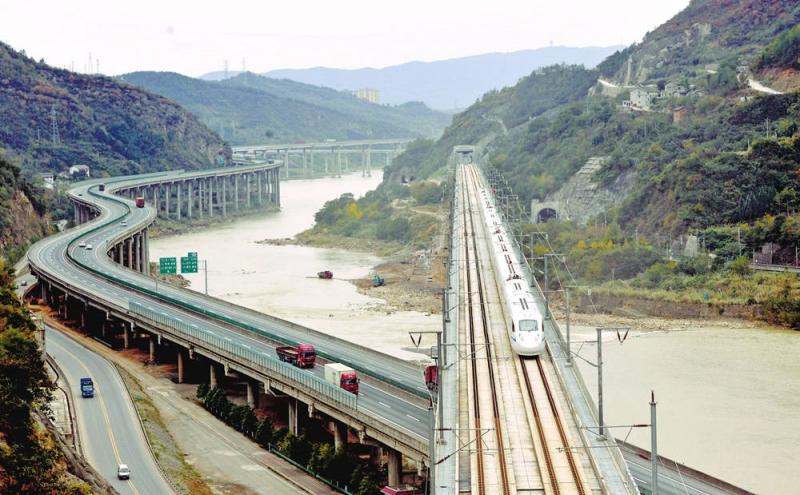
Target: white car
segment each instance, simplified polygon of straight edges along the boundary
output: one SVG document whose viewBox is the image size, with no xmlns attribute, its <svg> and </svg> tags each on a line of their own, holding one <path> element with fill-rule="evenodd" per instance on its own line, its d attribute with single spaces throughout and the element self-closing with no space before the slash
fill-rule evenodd
<svg viewBox="0 0 800 495">
<path fill-rule="evenodd" d="M 117 475 L 118 479 L 122 480 L 126 480 L 130 478 L 130 471 L 129 467 L 125 464 L 119 464 L 118 467 L 117 471 Z"/>
<path fill-rule="evenodd" d="M 126 220 L 124 220 L 119 223 L 123 226 L 127 226 L 128 224 Z"/>
<path fill-rule="evenodd" d="M 87 244 L 86 247 L 87 250 L 92 250 L 93 248 L 92 244 Z"/>
<path fill-rule="evenodd" d="M 82 241 L 78 246 L 81 248 L 85 248 L 86 247 L 86 243 Z"/>
</svg>

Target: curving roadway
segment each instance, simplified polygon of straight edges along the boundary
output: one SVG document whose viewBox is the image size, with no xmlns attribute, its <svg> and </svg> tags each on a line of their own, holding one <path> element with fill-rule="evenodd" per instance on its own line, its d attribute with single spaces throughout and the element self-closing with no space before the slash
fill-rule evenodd
<svg viewBox="0 0 800 495">
<path fill-rule="evenodd" d="M 91 465 L 121 494 L 141 495 L 175 493 L 166 481 L 153 458 L 140 424 L 138 417 L 126 388 L 119 374 L 112 364 L 59 331 L 46 326 L 46 345 L 48 354 L 53 357 L 63 372 L 73 397 L 84 454 Z M 95 388 L 95 398 L 81 398 L 80 381 L 84 376 L 92 378 Z M 119 480 L 115 474 L 119 463 L 126 463 L 131 470 L 130 480 Z"/>
<path fill-rule="evenodd" d="M 133 201 L 110 194 L 113 190 L 157 179 L 176 179 L 213 174 L 214 170 L 190 173 L 176 172 L 107 180 L 106 192 L 99 192 L 96 180 L 79 184 L 69 193 L 78 199 L 95 205 L 101 213 L 95 220 L 41 241 L 33 246 L 28 254 L 31 267 L 86 293 L 127 314 L 130 302 L 136 302 L 154 311 L 246 348 L 274 357 L 276 344 L 247 330 L 235 328 L 110 281 L 110 276 L 150 291 L 155 291 L 155 280 L 117 264 L 105 254 L 111 243 L 149 225 L 156 214 L 152 207 L 136 208 Z M 184 303 L 198 306 L 237 321 L 241 321 L 287 339 L 312 343 L 320 352 L 344 361 L 354 362 L 422 394 L 426 393 L 421 369 L 413 365 L 359 346 L 189 290 L 162 284 L 158 284 L 158 293 Z M 427 442 L 430 418 L 424 401 L 376 379 L 364 380 L 358 400 L 358 409 L 399 430 L 404 431 L 421 442 Z M 79 240 L 91 244 L 95 249 L 87 250 L 78 246 Z M 319 366 L 307 372 L 322 376 L 323 368 Z M 122 218 L 128 221 L 126 226 L 121 224 Z"/>
</svg>

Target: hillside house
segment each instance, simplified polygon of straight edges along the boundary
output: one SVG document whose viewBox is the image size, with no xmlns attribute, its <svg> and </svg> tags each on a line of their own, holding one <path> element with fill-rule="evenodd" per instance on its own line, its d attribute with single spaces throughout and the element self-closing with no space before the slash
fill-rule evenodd
<svg viewBox="0 0 800 495">
<path fill-rule="evenodd" d="M 623 108 L 649 110 L 652 104 L 659 95 L 659 92 L 644 88 L 635 88 L 630 90 L 630 100 L 623 102 Z"/>
</svg>

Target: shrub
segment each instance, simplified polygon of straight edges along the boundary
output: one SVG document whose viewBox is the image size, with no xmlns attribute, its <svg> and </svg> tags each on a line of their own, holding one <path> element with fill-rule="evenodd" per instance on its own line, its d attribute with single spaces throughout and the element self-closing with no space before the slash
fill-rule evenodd
<svg viewBox="0 0 800 495">
<path fill-rule="evenodd" d="M 730 263 L 729 268 L 731 272 L 737 275 L 742 276 L 749 276 L 752 272 L 750 265 L 750 259 L 744 256 L 740 256 Z"/>
<path fill-rule="evenodd" d="M 202 383 L 197 387 L 196 396 L 197 398 L 202 400 L 206 395 L 209 391 L 210 388 L 208 384 L 204 383 Z"/>
<path fill-rule="evenodd" d="M 272 442 L 273 438 L 274 429 L 270 418 L 267 417 L 259 421 L 255 430 L 254 439 L 257 443 L 263 447 L 266 447 Z"/>
</svg>

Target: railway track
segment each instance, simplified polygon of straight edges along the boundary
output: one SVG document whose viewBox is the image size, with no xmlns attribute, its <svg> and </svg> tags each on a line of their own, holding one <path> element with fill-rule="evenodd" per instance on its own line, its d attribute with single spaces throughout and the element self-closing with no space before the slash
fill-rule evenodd
<svg viewBox="0 0 800 495">
<path fill-rule="evenodd" d="M 520 481 L 519 485 L 512 493 L 524 493 L 583 494 L 590 493 L 580 467 L 580 460 L 570 445 L 567 426 L 559 410 L 557 399 L 549 382 L 544 362 L 549 365 L 547 356 L 526 357 L 511 358 L 509 365 L 514 366 L 519 383 L 514 384 L 520 388 L 526 400 L 520 404 L 525 410 L 530 428 L 531 437 L 535 436 L 538 444 L 535 450 L 538 463 L 538 473 L 516 473 L 517 477 L 524 476 L 529 479 Z M 485 291 L 486 283 L 493 283 L 497 294 L 501 294 L 494 274 L 483 277 L 478 259 L 478 234 L 472 214 L 472 202 L 468 188 L 477 191 L 481 180 L 474 168 L 465 166 L 463 175 L 462 204 L 466 211 L 464 217 L 464 230 L 470 345 L 472 360 L 473 401 L 479 401 L 475 387 L 478 382 L 476 360 L 475 331 L 475 321 L 473 313 L 473 293 L 477 294 L 480 311 L 480 323 L 486 348 L 487 369 L 491 382 L 495 430 L 498 448 L 498 459 L 501 464 L 501 481 L 502 493 L 509 493 L 511 483 L 504 467 L 506 463 L 505 445 L 502 428 L 503 420 L 500 416 L 494 365 L 500 345 L 490 347 L 489 326 Z M 477 473 L 480 485 L 486 474 L 482 449 L 476 449 L 480 460 Z M 502 319 L 504 328 L 507 320 L 504 305 L 499 305 L 501 315 L 493 315 Z M 470 272 L 470 265 L 474 265 L 475 282 Z M 530 478 L 537 480 L 536 489 L 530 483 Z M 507 340 L 507 335 L 504 330 L 499 337 Z M 476 402 L 472 405 L 476 411 L 481 411 Z M 472 235 L 470 240 L 467 231 L 467 222 Z M 505 345 L 507 352 L 511 354 L 510 345 Z M 470 241 L 472 246 L 472 255 L 469 248 Z M 473 188 L 467 187 L 471 181 Z M 508 372 L 504 379 L 508 381 Z M 480 415 L 475 419 L 480 422 Z"/>
<path fill-rule="evenodd" d="M 475 224 L 472 212 L 472 200 L 466 190 L 462 189 L 462 204 L 466 209 L 467 214 L 463 215 L 464 226 L 463 230 L 466 273 L 467 305 L 470 363 L 472 379 L 472 396 L 477 458 L 477 478 L 476 490 L 478 494 L 493 493 L 512 494 L 507 468 L 505 441 L 503 431 L 492 352 L 481 271 L 477 258 L 477 244 Z M 481 344 L 483 349 L 490 393 L 489 399 L 492 415 L 490 423 L 494 431 L 495 449 L 488 450 L 483 446 L 482 430 L 486 427 L 482 421 L 481 382 L 486 383 L 487 376 L 481 377 L 478 371 L 479 365 L 483 361 L 479 356 Z M 496 465 L 495 473 L 500 476 L 491 476 L 495 482 L 487 483 L 486 461 L 493 453 L 497 456 L 489 461 Z M 488 488 L 496 486 L 499 481 L 499 491 Z M 477 311 L 475 311 L 476 303 L 473 294 L 477 294 Z M 470 244 L 474 255 L 470 256 Z M 480 334 L 476 330 L 476 326 L 480 327 Z M 464 180 L 467 179 L 465 170 Z"/>
</svg>

